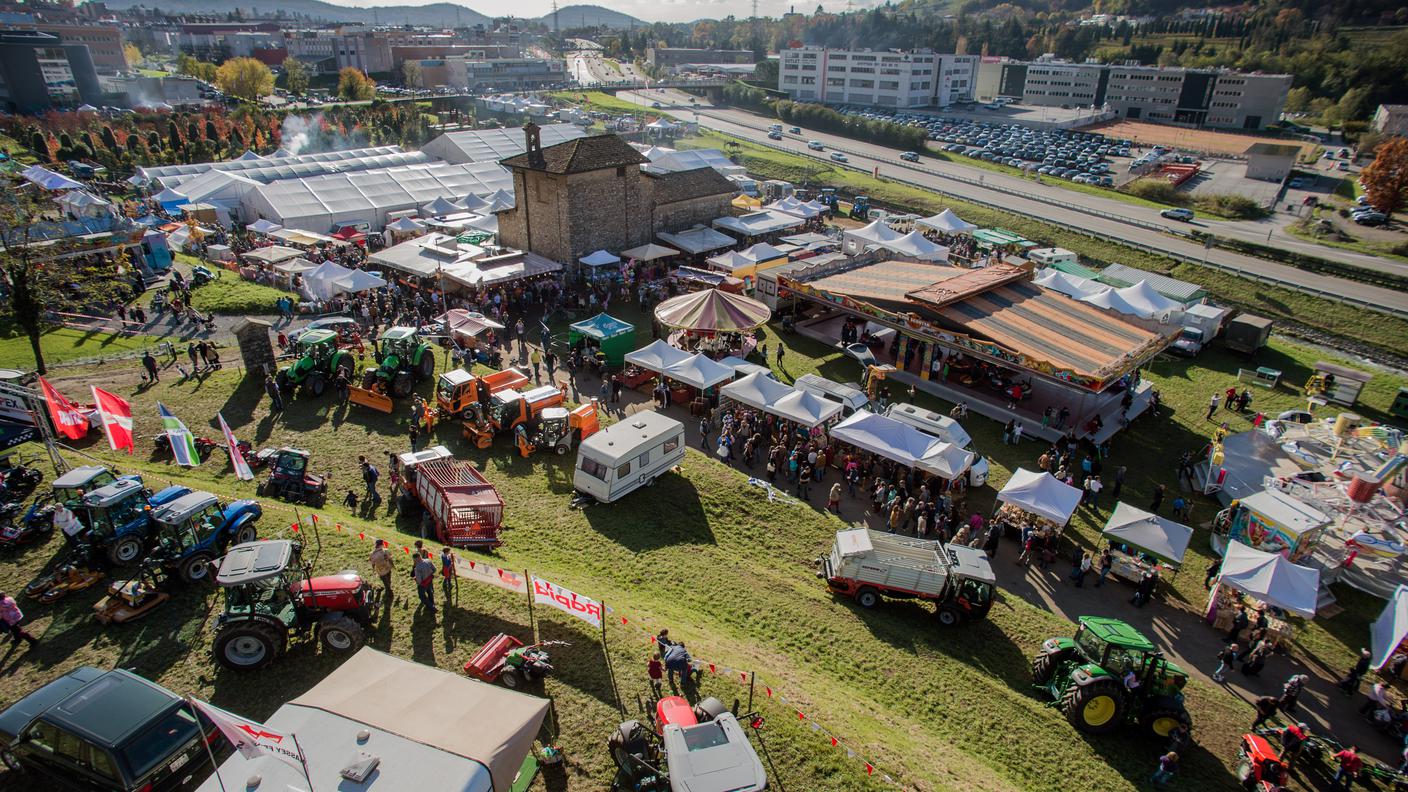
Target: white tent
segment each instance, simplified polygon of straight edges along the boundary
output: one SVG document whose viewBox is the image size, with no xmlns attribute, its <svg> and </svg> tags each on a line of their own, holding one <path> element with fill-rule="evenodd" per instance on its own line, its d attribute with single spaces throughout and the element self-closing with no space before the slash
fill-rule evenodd
<svg viewBox="0 0 1408 792">
<path fill-rule="evenodd" d="M 892 229 L 882 221 L 877 220 L 857 230 L 844 231 L 843 236 L 843 247 L 845 252 L 852 254 L 858 253 L 868 246 L 875 245 L 882 245 L 900 239 L 903 235 Z"/>
<path fill-rule="evenodd" d="M 426 228 L 425 224 L 413 218 L 407 217 L 402 217 L 390 223 L 386 226 L 386 230 L 405 233 L 422 231 Z"/>
<path fill-rule="evenodd" d="M 1399 585 L 1393 594 L 1379 617 L 1370 627 L 1373 668 L 1378 669 L 1384 667 L 1408 633 L 1408 586 Z"/>
<path fill-rule="evenodd" d="M 38 165 L 34 165 L 25 169 L 21 174 L 25 179 L 47 190 L 67 190 L 82 189 L 84 185 L 72 179 Z"/>
<path fill-rule="evenodd" d="M 674 233 L 658 233 L 659 238 L 677 248 L 692 254 L 697 254 L 735 245 L 737 240 L 727 235 L 704 226 L 695 226 L 687 230 Z"/>
<path fill-rule="evenodd" d="M 71 215 L 76 218 L 96 216 L 112 213 L 112 203 L 80 190 L 72 190 L 58 199 L 58 203 Z"/>
<path fill-rule="evenodd" d="M 919 231 L 915 230 L 891 242 L 885 243 L 885 247 L 897 253 L 915 258 L 924 261 L 948 261 L 949 249 L 933 242 L 924 237 Z"/>
<path fill-rule="evenodd" d="M 936 451 L 920 460 L 917 464 L 919 468 L 949 480 L 956 479 L 969 469 L 976 458 L 976 454 L 952 443 L 945 442 L 940 445 Z"/>
<path fill-rule="evenodd" d="M 471 193 L 455 203 L 462 205 L 466 209 L 473 212 L 480 212 L 491 205 L 491 201 Z"/>
<path fill-rule="evenodd" d="M 87 112 L 96 113 L 100 109 L 90 104 L 85 104 L 80 105 L 75 112 Z"/>
<path fill-rule="evenodd" d="M 809 208 L 816 209 L 820 213 L 824 213 L 830 211 L 831 207 L 815 199 L 813 199 L 806 202 L 803 205 Z"/>
<path fill-rule="evenodd" d="M 167 188 L 153 196 L 153 200 L 163 205 L 180 203 L 183 204 L 189 202 L 188 196 L 171 188 Z"/>
<path fill-rule="evenodd" d="M 178 251 L 183 251 L 186 244 L 190 240 L 191 234 L 191 229 L 187 226 L 183 225 L 167 235 L 167 246 Z"/>
<path fill-rule="evenodd" d="M 638 261 L 647 262 L 678 255 L 681 251 L 651 242 L 641 246 L 622 251 L 621 255 L 628 259 L 633 259 Z"/>
<path fill-rule="evenodd" d="M 1270 604 L 1311 618 L 1315 616 L 1319 587 L 1319 570 L 1295 565 L 1281 555 L 1257 550 L 1237 541 L 1228 543 L 1222 564 L 1219 580 L 1220 584 L 1233 587 Z"/>
<path fill-rule="evenodd" d="M 304 275 L 305 288 L 312 297 L 322 300 L 330 299 L 342 290 L 335 282 L 350 275 L 353 271 L 334 262 L 326 261 L 321 264 L 314 270 Z"/>
<path fill-rule="evenodd" d="M 842 411 L 842 404 L 818 397 L 808 391 L 794 390 L 763 409 L 768 412 L 808 428 L 812 428 L 832 419 Z"/>
<path fill-rule="evenodd" d="M 916 223 L 939 231 L 951 233 L 968 233 L 978 228 L 976 225 L 962 220 L 950 209 L 946 209 L 935 215 L 917 220 Z"/>
<path fill-rule="evenodd" d="M 452 201 L 442 196 L 438 196 L 432 201 L 422 206 L 420 210 L 421 214 L 428 217 L 445 215 L 466 210 L 466 206 Z"/>
<path fill-rule="evenodd" d="M 580 258 L 580 263 L 593 268 L 598 267 L 619 264 L 621 260 L 620 257 L 601 249 Z"/>
<path fill-rule="evenodd" d="M 767 205 L 766 208 L 787 213 L 806 219 L 810 219 L 823 213 L 828 208 L 824 205 L 814 205 L 808 202 L 799 201 L 796 197 L 791 195 Z"/>
<path fill-rule="evenodd" d="M 756 261 L 745 256 L 737 251 L 730 250 L 706 259 L 706 263 L 713 269 L 726 272 L 731 272 L 737 269 L 754 265 Z"/>
<path fill-rule="evenodd" d="M 1079 504 L 1082 496 L 1082 491 L 1059 481 L 1048 473 L 1031 471 L 1019 467 L 996 497 L 998 501 L 1011 504 L 1025 511 L 1045 518 L 1059 525 L 1067 523 Z"/>
<path fill-rule="evenodd" d="M 678 363 L 666 367 L 662 373 L 669 378 L 700 389 L 706 389 L 731 380 L 734 376 L 734 369 L 720 364 L 701 354 L 695 354 Z M 630 362 L 630 355 L 626 355 L 626 360 Z"/>
<path fill-rule="evenodd" d="M 1181 564 L 1193 532 L 1191 528 L 1119 501 L 1110 516 L 1102 533 L 1116 541 L 1139 548 L 1157 557 L 1177 564 Z"/>
<path fill-rule="evenodd" d="M 767 243 L 759 242 L 739 252 L 740 256 L 754 263 L 760 263 L 774 260 L 786 257 L 786 253 Z"/>
<path fill-rule="evenodd" d="M 720 396 L 757 409 L 765 409 L 791 393 L 794 389 L 760 372 L 754 372 L 720 388 Z"/>
<path fill-rule="evenodd" d="M 282 229 L 282 226 L 269 220 L 261 218 L 246 226 L 246 230 L 258 234 L 265 235 Z"/>
<path fill-rule="evenodd" d="M 675 129 L 676 125 L 662 118 L 644 126 L 645 128 L 655 131 L 670 131 Z"/>
<path fill-rule="evenodd" d="M 337 279 L 332 283 L 342 292 L 354 294 L 373 289 L 381 288 L 387 285 L 386 280 L 380 275 L 363 270 L 352 270 L 351 274 Z"/>
<path fill-rule="evenodd" d="M 878 415 L 863 409 L 857 411 L 829 431 L 832 438 L 871 452 L 908 466 L 915 466 L 919 461 L 940 451 L 943 442 L 908 425 L 882 415 Z"/>
<path fill-rule="evenodd" d="M 251 150 L 247 149 L 241 156 L 235 159 L 240 161 L 259 160 L 264 158 Z"/>
<path fill-rule="evenodd" d="M 679 364 L 690 358 L 690 354 L 670 345 L 663 340 L 657 339 L 647 346 L 628 353 L 623 357 L 626 363 L 633 364 L 641 368 L 663 374 L 668 368 Z"/>
<path fill-rule="evenodd" d="M 1164 323 L 1169 323 L 1183 314 L 1183 305 L 1160 294 L 1144 279 L 1135 284 L 1116 291 L 1120 297 L 1127 303 L 1138 311 L 1138 315 Z"/>
<path fill-rule="evenodd" d="M 139 175 L 134 175 L 127 178 L 125 182 L 135 187 L 142 187 L 147 183 L 147 179 Z"/>
<path fill-rule="evenodd" d="M 1032 281 L 1046 289 L 1053 290 L 1074 298 L 1079 299 L 1105 290 L 1109 288 L 1092 280 L 1070 275 L 1052 268 L 1047 268 Z"/>
<path fill-rule="evenodd" d="M 1140 310 L 1126 301 L 1114 288 L 1106 288 L 1099 291 L 1077 298 L 1084 302 L 1099 307 L 1130 315 L 1140 315 Z"/>
</svg>

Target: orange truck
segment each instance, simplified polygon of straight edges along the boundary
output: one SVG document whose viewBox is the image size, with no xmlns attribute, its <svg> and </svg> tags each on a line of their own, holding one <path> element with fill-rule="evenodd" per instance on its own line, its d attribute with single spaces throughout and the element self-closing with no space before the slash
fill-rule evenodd
<svg viewBox="0 0 1408 792">
<path fill-rule="evenodd" d="M 438 380 L 436 393 L 437 403 L 441 416 L 446 418 L 458 416 L 466 420 L 475 418 L 477 404 L 482 412 L 492 405 L 489 396 L 503 390 L 519 388 L 529 383 L 528 375 L 518 369 L 510 368 L 479 377 L 461 368 L 443 372 Z"/>
<path fill-rule="evenodd" d="M 482 416 L 464 421 L 464 437 L 481 449 L 489 448 L 496 434 L 507 431 L 513 431 L 522 426 L 526 432 L 527 425 L 536 422 L 543 410 L 553 407 L 560 407 L 566 399 L 562 390 L 552 386 L 543 386 L 524 392 L 509 388 L 491 394 L 489 408 Z"/>
<path fill-rule="evenodd" d="M 549 449 L 559 456 L 567 454 L 573 446 L 597 432 L 600 428 L 597 404 L 594 399 L 571 410 L 559 406 L 543 409 L 539 415 L 535 430 L 531 433 L 523 426 L 515 428 L 515 439 L 520 455 L 526 458 L 541 449 Z"/>
</svg>

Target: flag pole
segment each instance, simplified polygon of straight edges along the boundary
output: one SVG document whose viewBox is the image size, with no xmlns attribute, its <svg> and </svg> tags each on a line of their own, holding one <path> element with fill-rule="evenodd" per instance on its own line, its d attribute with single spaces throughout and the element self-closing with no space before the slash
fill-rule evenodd
<svg viewBox="0 0 1408 792">
<path fill-rule="evenodd" d="M 534 598 L 534 588 L 533 579 L 530 571 L 525 569 L 524 573 L 527 584 L 527 594 L 528 612 L 530 619 L 530 630 L 535 644 L 538 640 L 538 636 L 537 627 L 535 619 L 533 602 Z"/>
<path fill-rule="evenodd" d="M 626 710 L 618 689 L 607 642 L 606 627 L 607 622 L 605 600 L 599 603 L 601 610 L 600 618 L 601 634 L 601 644 L 608 674 L 618 708 L 622 717 L 626 718 Z"/>
<path fill-rule="evenodd" d="M 189 699 L 186 699 L 187 706 L 191 711 L 201 736 L 201 740 L 211 761 L 217 782 L 222 792 L 226 791 L 219 773 L 219 766 L 208 738 L 201 723 L 200 714 Z"/>
<path fill-rule="evenodd" d="M 297 738 L 296 733 L 290 732 L 290 735 L 293 739 L 294 743 L 299 755 L 299 760 L 306 780 L 308 784 L 309 792 L 314 792 L 312 781 L 307 767 L 305 754 L 302 750 Z"/>
</svg>

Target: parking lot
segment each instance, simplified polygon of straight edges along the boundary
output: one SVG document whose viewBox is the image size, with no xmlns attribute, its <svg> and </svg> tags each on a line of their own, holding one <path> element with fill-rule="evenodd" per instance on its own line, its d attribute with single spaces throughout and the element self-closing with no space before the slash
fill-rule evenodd
<svg viewBox="0 0 1408 792">
<path fill-rule="evenodd" d="M 1246 165 L 1245 161 L 1222 159 L 1201 159 L 1199 163 L 1201 167 L 1199 173 L 1185 184 L 1184 188 L 1199 196 L 1222 195 L 1240 195 L 1250 199 L 1262 206 L 1270 206 L 1280 188 L 1279 182 L 1246 178 Z"/>
</svg>

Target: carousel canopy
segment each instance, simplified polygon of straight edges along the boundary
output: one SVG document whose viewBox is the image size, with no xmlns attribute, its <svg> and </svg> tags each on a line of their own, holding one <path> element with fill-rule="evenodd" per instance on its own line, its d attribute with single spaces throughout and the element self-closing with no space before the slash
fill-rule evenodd
<svg viewBox="0 0 1408 792">
<path fill-rule="evenodd" d="M 646 262 L 677 255 L 680 251 L 665 246 L 652 243 L 648 243 L 638 247 L 623 251 L 621 255 L 626 258 Z"/>
<path fill-rule="evenodd" d="M 579 258 L 580 263 L 592 267 L 597 267 L 611 265 L 620 263 L 620 257 L 608 252 L 604 250 L 598 250 Z"/>
<path fill-rule="evenodd" d="M 629 323 L 611 316 L 605 313 L 600 313 L 591 318 L 571 325 L 570 330 L 598 340 L 602 340 L 633 332 L 635 328 Z"/>
<path fill-rule="evenodd" d="M 1135 507 L 1120 501 L 1110 516 L 1102 533 L 1116 541 L 1139 548 L 1161 559 L 1177 564 L 1181 564 L 1193 532 L 1189 527 Z"/>
<path fill-rule="evenodd" d="M 624 357 L 625 362 L 641 368 L 659 373 L 663 373 L 672 366 L 680 364 L 691 357 L 688 353 L 670 345 L 663 340 L 657 339 L 647 346 L 637 350 L 627 353 Z"/>
<path fill-rule="evenodd" d="M 1319 589 L 1319 570 L 1294 564 L 1281 555 L 1257 550 L 1237 541 L 1228 542 L 1221 568 L 1220 582 L 1268 603 L 1312 619 L 1315 615 Z"/>
<path fill-rule="evenodd" d="M 1019 468 L 999 493 L 996 500 L 1013 505 L 1025 511 L 1045 518 L 1059 525 L 1067 524 L 1079 504 L 1082 496 L 1081 490 L 1065 484 L 1048 473 L 1031 471 Z"/>
<path fill-rule="evenodd" d="M 950 209 L 946 209 L 935 215 L 917 220 L 916 223 L 939 231 L 953 233 L 967 233 L 977 229 L 976 225 L 962 220 Z"/>
<path fill-rule="evenodd" d="M 655 310 L 656 319 L 663 325 L 673 328 L 707 332 L 741 332 L 755 329 L 770 320 L 771 311 L 765 304 L 744 296 L 714 289 L 709 289 L 676 297 L 659 304 Z"/>
</svg>

